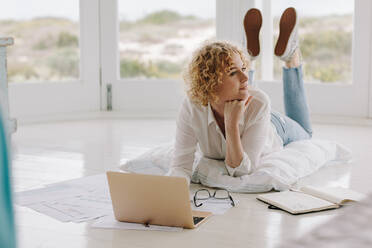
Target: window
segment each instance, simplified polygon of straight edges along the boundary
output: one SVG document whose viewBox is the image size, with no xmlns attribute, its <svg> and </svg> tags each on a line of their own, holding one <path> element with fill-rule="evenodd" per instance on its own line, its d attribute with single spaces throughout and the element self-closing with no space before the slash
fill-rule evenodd
<svg viewBox="0 0 372 248">
<path fill-rule="evenodd" d="M 271 13 L 265 16 L 273 20 L 272 32 L 271 37 L 268 33 L 261 36 L 264 39 L 273 39 L 271 51 L 273 51 L 279 34 L 279 22 L 282 12 L 289 7 L 295 7 L 300 17 L 299 28 L 300 44 L 303 60 L 304 81 L 308 83 L 337 83 L 350 84 L 352 81 L 352 49 L 354 2 L 353 0 L 342 0 L 338 1 L 328 0 L 315 0 L 311 1 L 299 0 L 271 0 L 271 6 L 257 6 L 262 10 Z M 272 60 L 264 62 L 261 56 L 256 63 L 256 79 L 263 80 L 281 80 L 283 62 L 274 56 Z M 273 63 L 273 71 L 265 74 L 263 66 L 267 67 L 268 63 Z M 263 49 L 268 49 L 268 47 L 263 47 Z"/>
<path fill-rule="evenodd" d="M 215 3 L 213 0 L 203 1 L 165 1 L 137 0 L 135 6 L 126 0 L 119 0 L 119 27 L 120 33 L 119 37 L 120 78 L 171 78 L 176 79 L 181 78 L 181 72 L 186 61 L 198 44 L 207 39 L 215 38 Z"/>
<path fill-rule="evenodd" d="M 3 2 L 0 11 L 0 36 L 12 36 L 15 40 L 15 44 L 8 49 L 8 81 L 11 83 L 15 82 L 56 81 L 66 81 L 79 78 L 79 65 L 80 61 L 79 38 L 79 1 L 71 0 L 53 2 L 44 0 L 34 0 L 32 1 L 22 0 Z"/>
<path fill-rule="evenodd" d="M 304 63 L 304 78 L 305 82 L 331 83 L 351 83 L 352 79 L 352 68 L 351 64 L 352 58 L 352 44 L 354 0 L 341 0 L 337 1 L 329 0 L 298 1 L 278 0 L 272 0 L 272 8 L 274 36 L 274 46 L 279 33 L 279 22 L 281 13 L 290 5 L 298 9 L 300 17 L 299 28 L 300 45 Z M 274 80 L 281 80 L 281 74 L 282 62 L 275 58 L 274 63 Z"/>
<path fill-rule="evenodd" d="M 107 108 L 111 104 L 113 110 L 121 111 L 127 116 L 175 117 L 184 95 L 183 82 L 180 73 L 192 51 L 204 40 L 215 36 L 219 39 L 229 40 L 244 47 L 244 30 L 241 23 L 248 8 L 256 7 L 262 10 L 264 25 L 261 31 L 261 61 L 256 62 L 256 77 L 258 85 L 269 95 L 274 109 L 283 111 L 282 91 L 280 62 L 273 54 L 277 25 L 273 23 L 287 6 L 295 6 L 300 12 L 301 20 L 307 20 L 309 25 L 314 22 L 322 28 L 333 31 L 337 41 L 320 54 L 326 37 L 309 44 L 317 44 L 315 52 L 304 52 L 305 62 L 304 70 L 307 93 L 312 114 L 321 115 L 366 117 L 372 116 L 371 85 L 371 17 L 372 1 L 334 0 L 290 0 L 236 0 L 232 1 L 222 0 L 184 0 L 180 1 L 162 0 L 157 1 L 139 0 L 134 4 L 128 0 L 69 0 L 50 3 L 45 0 L 16 0 L 4 2 L 0 11 L 0 36 L 15 36 L 15 45 L 8 47 L 8 70 L 10 74 L 9 95 L 11 116 L 19 119 L 33 117 L 51 119 L 50 114 L 60 113 L 64 114 L 96 111 Z M 328 65 L 332 65 L 341 78 L 326 81 L 328 74 L 323 71 L 311 74 L 306 73 L 324 68 Z M 305 26 L 306 33 L 300 36 L 305 37 L 317 28 Z M 53 68 L 52 61 L 63 63 Z M 61 31 L 69 34 L 59 39 Z M 306 39 L 301 46 L 306 51 Z M 44 38 L 52 34 L 58 34 L 49 39 Z M 38 21 L 37 25 L 30 24 L 32 20 Z M 64 25 L 54 25 L 55 20 Z M 44 48 L 51 44 L 54 49 Z M 338 37 L 336 31 L 342 33 Z M 33 32 L 30 27 L 36 27 Z"/>
</svg>

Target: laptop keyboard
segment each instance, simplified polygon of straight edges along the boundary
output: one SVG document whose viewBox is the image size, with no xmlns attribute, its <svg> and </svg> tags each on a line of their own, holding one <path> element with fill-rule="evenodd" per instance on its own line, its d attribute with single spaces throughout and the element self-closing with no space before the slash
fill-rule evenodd
<svg viewBox="0 0 372 248">
<path fill-rule="evenodd" d="M 197 224 L 204 219 L 206 217 L 195 217 L 194 215 L 193 220 L 195 226 Z"/>
</svg>

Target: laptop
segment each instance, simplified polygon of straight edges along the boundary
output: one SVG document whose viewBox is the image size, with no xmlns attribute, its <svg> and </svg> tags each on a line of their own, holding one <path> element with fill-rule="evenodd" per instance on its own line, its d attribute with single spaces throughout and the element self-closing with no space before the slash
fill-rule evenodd
<svg viewBox="0 0 372 248">
<path fill-rule="evenodd" d="M 180 227 L 191 229 L 198 227 L 202 223 L 206 221 L 212 214 L 211 212 L 197 211 L 191 209 L 191 205 L 188 185 L 186 179 L 182 177 L 178 177 L 138 174 L 130 173 L 116 172 L 108 171 L 107 176 L 115 219 L 123 222 L 142 223 L 146 225 L 158 225 Z"/>
</svg>

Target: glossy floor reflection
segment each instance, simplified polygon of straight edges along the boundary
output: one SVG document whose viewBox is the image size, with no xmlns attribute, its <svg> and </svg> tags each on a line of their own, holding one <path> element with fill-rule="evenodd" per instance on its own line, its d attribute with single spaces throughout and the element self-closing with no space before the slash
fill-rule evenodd
<svg viewBox="0 0 372 248">
<path fill-rule="evenodd" d="M 343 209 L 295 216 L 277 210 L 268 210 L 266 205 L 256 200 L 254 194 L 233 194 L 240 202 L 239 206 L 232 209 L 222 216 L 215 216 L 195 230 L 187 230 L 178 233 L 92 229 L 86 224 L 62 223 L 26 208 L 16 207 L 19 247 L 161 247 L 198 247 L 202 246 L 227 247 L 274 247 L 288 238 L 300 237 L 313 228 L 340 213 Z M 153 147 L 173 141 L 175 133 L 175 120 L 90 120 L 27 125 L 21 126 L 12 138 L 14 189 L 18 191 L 40 187 L 47 184 L 100 173 L 117 167 L 128 159 L 132 158 Z M 354 159 L 352 163 L 327 166 L 311 176 L 303 179 L 298 183 L 319 185 L 344 186 L 366 193 L 372 190 L 370 180 L 372 176 L 372 126 L 314 125 L 314 138 L 330 139 L 342 143 L 353 151 Z M 196 189 L 198 185 L 193 185 L 192 190 Z"/>
</svg>

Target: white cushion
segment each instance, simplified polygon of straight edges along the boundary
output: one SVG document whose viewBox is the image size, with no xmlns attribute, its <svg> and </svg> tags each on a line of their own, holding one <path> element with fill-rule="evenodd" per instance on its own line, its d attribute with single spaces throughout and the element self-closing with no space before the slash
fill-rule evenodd
<svg viewBox="0 0 372 248">
<path fill-rule="evenodd" d="M 270 191 L 271 189 L 280 190 L 285 190 L 295 183 L 301 178 L 310 175 L 328 163 L 348 163 L 351 159 L 351 153 L 349 149 L 333 141 L 312 139 L 293 142 L 286 146 L 283 150 L 269 154 L 263 157 L 259 167 L 251 174 L 238 177 L 230 177 L 225 166 L 224 161 L 205 158 L 200 152 L 196 152 L 193 169 L 192 182 L 197 183 L 201 183 L 206 186 L 224 188 L 233 192 L 259 192 Z M 160 175 L 165 175 L 169 170 L 174 149 L 172 142 L 151 149 L 138 157 L 134 159 L 130 160 L 120 167 L 121 170 L 137 173 Z"/>
</svg>

